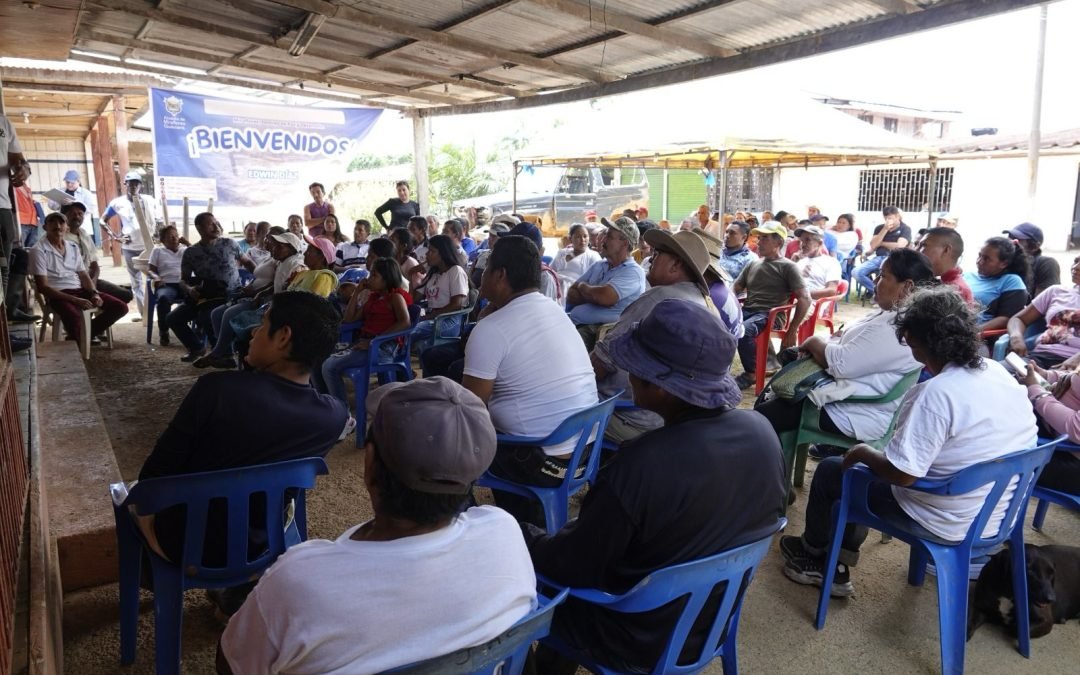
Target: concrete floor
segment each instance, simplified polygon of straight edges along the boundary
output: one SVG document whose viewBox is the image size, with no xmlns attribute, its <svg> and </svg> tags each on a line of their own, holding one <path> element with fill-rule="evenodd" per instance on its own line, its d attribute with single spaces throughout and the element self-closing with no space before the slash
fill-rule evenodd
<svg viewBox="0 0 1080 675">
<path fill-rule="evenodd" d="M 906 584 L 907 546 L 898 542 L 881 544 L 872 532 L 854 575 L 855 597 L 831 602 L 828 626 L 818 633 L 812 623 L 818 597 L 817 589 L 798 586 L 782 576 L 780 556 L 774 544 L 760 569 L 744 604 L 738 642 L 740 665 L 745 672 L 778 673 L 826 672 L 835 673 L 931 673 L 939 671 L 937 604 L 935 582 L 931 576 L 921 589 Z M 153 623 L 150 596 L 144 592 L 139 628 L 139 654 L 135 665 L 123 669 L 119 664 L 117 588 L 115 584 L 66 595 L 64 611 L 65 662 L 68 672 L 89 675 L 112 673 L 153 673 Z M 1050 636 L 1034 641 L 1031 660 L 1023 659 L 999 627 L 983 626 L 967 647 L 967 669 L 971 673 L 1034 674 L 1077 672 L 1080 661 L 1080 623 L 1073 621 L 1054 628 Z M 350 524 L 367 518 L 370 512 L 362 481 L 362 463 L 350 440 L 336 446 L 328 458 L 332 474 L 322 480 L 308 502 L 312 537 L 334 537 Z M 221 631 L 200 591 L 191 591 L 186 598 L 184 633 L 184 673 L 212 673 L 215 643 Z M 1042 534 L 1030 529 L 1030 513 L 1025 533 L 1028 543 L 1080 545 L 1080 515 L 1052 506 Z M 140 323 L 117 326 L 117 340 L 146 348 Z M 788 513 L 790 534 L 801 533 L 806 495 L 805 487 Z M 850 321 L 865 311 L 856 303 L 841 306 L 840 319 Z M 127 273 L 106 263 L 109 278 L 123 284 Z M 171 362 L 177 353 L 162 351 L 156 352 Z M 718 662 L 704 672 L 721 673 Z M 122 349 L 109 358 L 123 360 Z M 743 405 L 753 402 L 749 395 Z"/>
</svg>

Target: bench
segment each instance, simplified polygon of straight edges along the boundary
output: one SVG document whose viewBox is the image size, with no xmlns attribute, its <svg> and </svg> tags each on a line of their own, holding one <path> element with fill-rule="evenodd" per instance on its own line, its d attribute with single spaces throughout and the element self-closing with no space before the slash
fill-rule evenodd
<svg viewBox="0 0 1080 675">
<path fill-rule="evenodd" d="M 77 345 L 71 341 L 37 343 L 38 412 L 44 497 L 47 501 L 51 534 L 55 538 L 63 590 L 66 592 L 116 581 L 118 573 L 117 544 L 108 488 L 109 483 L 120 481 L 121 477 L 106 428 Z"/>
</svg>

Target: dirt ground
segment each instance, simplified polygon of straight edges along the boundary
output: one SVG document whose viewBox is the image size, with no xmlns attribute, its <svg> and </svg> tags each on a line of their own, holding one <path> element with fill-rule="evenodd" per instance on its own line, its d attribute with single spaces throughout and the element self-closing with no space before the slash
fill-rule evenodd
<svg viewBox="0 0 1080 675">
<path fill-rule="evenodd" d="M 760 569 L 743 609 L 739 638 L 740 665 L 747 672 L 816 672 L 861 673 L 935 672 L 938 668 L 937 602 L 933 580 L 920 589 L 905 585 L 907 547 L 900 543 L 880 544 L 872 533 L 858 571 L 856 598 L 833 603 L 826 632 L 815 632 L 811 623 L 818 596 L 816 589 L 799 588 L 782 577 L 778 551 L 773 547 Z M 87 369 L 124 479 L 132 480 L 181 399 L 200 372 L 179 360 L 184 348 L 146 345 L 144 325 L 126 321 L 115 328 L 115 350 L 96 348 Z M 138 654 L 134 665 L 125 669 L 119 665 L 118 588 L 114 584 L 66 595 L 64 607 L 65 663 L 69 674 L 153 673 L 153 623 L 151 596 L 144 592 L 139 625 Z M 327 457 L 330 470 L 308 497 L 309 536 L 333 539 L 345 529 L 371 516 L 362 478 L 362 459 L 351 437 L 334 448 Z M 1021 658 L 1001 631 L 983 628 L 967 646 L 969 672 L 1002 673 L 1074 672 L 1080 652 L 1076 621 L 1035 642 L 1031 661 Z M 214 650 L 222 629 L 201 591 L 190 591 L 185 599 L 183 638 L 183 673 L 214 673 Z M 1046 520 L 1046 535 L 1026 530 L 1029 543 L 1077 543 L 1080 539 L 1080 518 L 1054 506 Z M 802 489 L 788 515 L 790 533 L 801 533 L 807 489 Z M 840 320 L 849 322 L 869 309 L 854 305 L 841 305 Z M 742 405 L 752 405 L 754 395 L 748 391 Z M 716 662 L 706 672 L 722 672 Z"/>
</svg>

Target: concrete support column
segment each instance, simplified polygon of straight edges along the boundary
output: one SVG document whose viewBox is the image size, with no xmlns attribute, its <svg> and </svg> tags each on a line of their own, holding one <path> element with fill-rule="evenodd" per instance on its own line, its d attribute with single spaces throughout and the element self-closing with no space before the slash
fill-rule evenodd
<svg viewBox="0 0 1080 675">
<path fill-rule="evenodd" d="M 428 156 L 430 149 L 430 122 L 429 118 L 417 115 L 412 118 L 413 126 L 413 144 L 414 168 L 416 176 L 415 198 L 418 203 L 422 215 L 430 214 L 430 192 Z"/>
</svg>

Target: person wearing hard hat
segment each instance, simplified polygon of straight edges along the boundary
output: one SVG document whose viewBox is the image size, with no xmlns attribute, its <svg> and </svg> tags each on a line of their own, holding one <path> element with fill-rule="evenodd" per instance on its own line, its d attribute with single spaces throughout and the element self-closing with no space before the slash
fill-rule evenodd
<svg viewBox="0 0 1080 675">
<path fill-rule="evenodd" d="M 142 253 L 147 245 L 153 247 L 153 242 L 144 242 L 140 224 L 136 214 L 137 202 L 141 202 L 141 207 L 148 225 L 152 230 L 158 217 L 156 200 L 151 196 L 140 194 L 143 186 L 142 176 L 137 171 L 129 171 L 125 176 L 125 193 L 111 201 L 102 216 L 102 220 L 107 223 L 114 217 L 119 218 L 121 247 L 140 315 L 144 304 L 145 277 L 134 265 L 134 259 Z"/>
<path fill-rule="evenodd" d="M 48 207 L 55 211 L 60 211 L 65 204 L 80 203 L 85 207 L 85 220 L 91 224 L 91 235 L 95 245 L 100 244 L 96 199 L 91 192 L 81 185 L 80 176 L 77 170 L 67 170 L 63 178 L 61 189 L 67 196 L 65 200 L 58 202 L 50 199 L 47 203 Z"/>
</svg>

